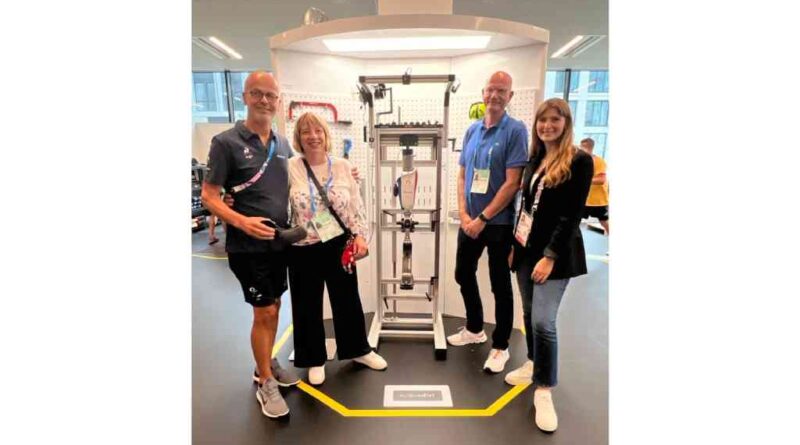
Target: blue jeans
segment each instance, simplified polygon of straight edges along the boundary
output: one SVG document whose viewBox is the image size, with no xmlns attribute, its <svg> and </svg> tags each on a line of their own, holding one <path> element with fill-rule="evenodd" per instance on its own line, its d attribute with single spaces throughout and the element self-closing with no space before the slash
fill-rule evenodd
<svg viewBox="0 0 800 445">
<path fill-rule="evenodd" d="M 552 387 L 557 385 L 558 359 L 558 350 L 556 320 L 561 301 L 570 279 L 548 280 L 543 284 L 537 284 L 532 281 L 531 274 L 535 265 L 531 258 L 522 260 L 516 273 L 518 285 L 521 293 L 528 352 L 528 358 L 534 362 L 533 383 L 538 386 Z"/>
</svg>

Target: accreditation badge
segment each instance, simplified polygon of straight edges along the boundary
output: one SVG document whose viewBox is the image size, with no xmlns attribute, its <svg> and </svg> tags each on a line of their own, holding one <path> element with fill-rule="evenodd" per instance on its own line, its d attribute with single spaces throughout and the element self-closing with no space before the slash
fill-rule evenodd
<svg viewBox="0 0 800 445">
<path fill-rule="evenodd" d="M 527 245 L 527 241 L 531 231 L 533 220 L 532 216 L 528 213 L 522 210 L 520 216 L 514 235 L 517 241 L 523 246 Z"/>
<path fill-rule="evenodd" d="M 472 180 L 472 184 L 470 192 L 478 194 L 485 194 L 488 190 L 489 181 L 490 177 L 490 169 L 475 169 Z"/>
<path fill-rule="evenodd" d="M 311 222 L 319 238 L 323 243 L 344 233 L 342 228 L 327 209 L 325 209 L 316 213 Z"/>
</svg>

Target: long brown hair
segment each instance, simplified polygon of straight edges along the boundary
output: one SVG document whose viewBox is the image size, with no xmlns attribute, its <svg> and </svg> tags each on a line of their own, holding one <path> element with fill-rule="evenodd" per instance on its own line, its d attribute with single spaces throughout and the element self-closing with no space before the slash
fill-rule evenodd
<svg viewBox="0 0 800 445">
<path fill-rule="evenodd" d="M 535 115 L 531 149 L 531 157 L 543 163 L 546 157 L 548 161 L 544 182 L 547 187 L 553 187 L 562 183 L 570 178 L 571 172 L 570 168 L 573 157 L 577 151 L 573 144 L 573 120 L 569 104 L 561 98 L 552 98 L 543 102 L 538 108 Z M 558 142 L 558 146 L 554 153 L 547 154 L 544 142 L 540 139 L 536 130 L 536 124 L 543 114 L 550 109 L 554 110 L 566 120 L 563 132 Z"/>
</svg>

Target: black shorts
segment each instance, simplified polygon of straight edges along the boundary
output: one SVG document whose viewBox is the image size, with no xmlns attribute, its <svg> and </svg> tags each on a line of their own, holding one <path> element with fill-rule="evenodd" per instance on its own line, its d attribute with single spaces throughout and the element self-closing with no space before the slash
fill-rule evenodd
<svg viewBox="0 0 800 445">
<path fill-rule="evenodd" d="M 584 218 L 594 217 L 601 221 L 608 221 L 609 217 L 608 206 L 586 206 L 584 213 Z"/>
<path fill-rule="evenodd" d="M 245 301 L 255 307 L 266 307 L 275 304 L 287 289 L 287 259 L 285 254 L 272 252 L 265 253 L 228 253 L 229 266 L 241 285 L 244 295 Z"/>
</svg>

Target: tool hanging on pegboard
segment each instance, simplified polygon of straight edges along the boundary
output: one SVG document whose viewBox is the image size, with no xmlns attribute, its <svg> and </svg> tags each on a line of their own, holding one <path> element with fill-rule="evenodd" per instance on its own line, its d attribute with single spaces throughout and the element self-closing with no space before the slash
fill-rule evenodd
<svg viewBox="0 0 800 445">
<path fill-rule="evenodd" d="M 333 104 L 326 102 L 295 101 L 291 101 L 289 105 L 288 116 L 288 120 L 291 121 L 293 120 L 293 112 L 294 108 L 299 106 L 306 107 L 322 107 L 331 110 L 333 117 L 333 123 L 348 125 L 352 125 L 352 121 L 347 121 L 339 120 L 338 116 L 338 112 L 336 108 Z"/>
<path fill-rule="evenodd" d="M 345 159 L 349 159 L 350 152 L 353 148 L 353 144 L 352 139 L 346 137 L 343 141 L 344 145 L 343 152 L 343 156 Z"/>
</svg>

